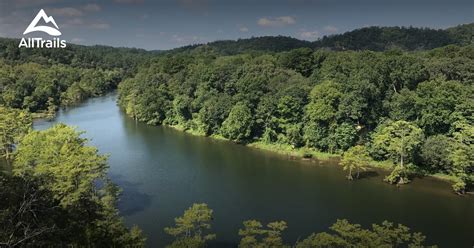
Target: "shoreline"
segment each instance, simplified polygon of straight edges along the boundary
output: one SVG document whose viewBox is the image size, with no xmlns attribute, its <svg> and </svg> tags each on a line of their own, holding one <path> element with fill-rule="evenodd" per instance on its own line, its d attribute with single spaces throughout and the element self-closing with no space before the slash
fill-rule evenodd
<svg viewBox="0 0 474 248">
<path fill-rule="evenodd" d="M 320 160 L 324 161 L 331 160 L 341 160 L 341 155 L 318 151 L 315 149 L 304 147 L 298 148 L 294 148 L 289 145 L 279 144 L 267 144 L 260 141 L 244 144 L 240 144 L 227 139 L 220 135 L 213 134 L 208 136 L 195 130 L 190 129 L 179 125 L 170 125 L 160 124 L 163 126 L 195 136 L 206 137 L 218 140 L 222 140 L 234 143 L 234 144 L 265 151 L 287 156 L 290 159 L 295 159 L 309 161 L 313 161 Z M 454 183 L 455 181 L 455 177 L 447 174 L 435 173 L 437 174 L 421 174 L 413 176 L 417 178 L 429 177 L 443 182 Z M 394 165 L 388 160 L 384 161 L 372 161 L 372 163 L 368 166 L 373 169 L 377 169 L 389 172 L 391 171 Z M 474 192 L 465 192 L 469 195 L 474 193 Z M 145 123 L 143 124 L 150 125 Z"/>
<path fill-rule="evenodd" d="M 319 160 L 323 161 L 334 160 L 341 160 L 341 154 L 333 154 L 326 152 L 322 152 L 315 149 L 304 147 L 298 148 L 294 148 L 289 145 L 273 143 L 275 144 L 267 144 L 260 141 L 245 144 L 241 144 L 230 140 L 220 135 L 213 134 L 211 135 L 206 135 L 200 132 L 181 125 L 171 125 L 161 124 L 161 125 L 190 135 L 210 138 L 234 143 L 234 144 L 273 153 L 278 155 L 287 156 L 287 159 L 309 161 L 315 161 Z M 424 174 L 414 175 L 418 178 L 428 177 L 443 182 L 452 183 L 456 182 L 456 178 L 454 176 L 446 174 L 437 173 L 435 174 Z M 392 162 L 387 160 L 383 161 L 373 161 L 369 166 L 370 168 L 375 169 L 382 170 L 386 172 L 390 172 L 394 166 Z M 37 115 L 32 118 L 35 120 L 47 119 L 45 115 L 36 113 L 32 113 L 33 115 Z M 116 94 L 115 90 L 98 97 L 104 97 L 109 94 Z M 474 195 L 474 191 L 466 191 L 466 195 Z M 157 126 L 161 126 L 159 125 L 152 125 L 145 122 L 140 122 L 146 125 Z M 57 111 L 52 119 L 56 118 L 59 111 Z M 127 118 L 132 118 L 124 112 L 124 113 Z M 122 107 L 118 105 L 120 110 L 123 111 Z M 89 100 L 96 97 L 92 97 L 85 100 Z M 85 101 L 75 105 L 76 106 L 81 104 Z"/>
</svg>

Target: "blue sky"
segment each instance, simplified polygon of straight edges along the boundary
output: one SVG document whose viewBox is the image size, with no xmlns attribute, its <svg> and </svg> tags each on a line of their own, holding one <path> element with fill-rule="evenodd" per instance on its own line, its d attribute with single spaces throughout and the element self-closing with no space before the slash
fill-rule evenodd
<svg viewBox="0 0 474 248">
<path fill-rule="evenodd" d="M 89 45 L 96 44 L 154 49 L 168 49 L 185 45 L 225 39 L 234 39 L 268 35 L 283 35 L 313 41 L 325 35 L 340 33 L 366 26 L 406 26 L 444 28 L 474 21 L 474 1 L 470 0 L 238 0 L 104 0 L 100 1 L 88 0 L 0 0 L 0 37 L 21 37 L 23 32 L 39 10 L 44 9 L 48 15 L 53 16 L 63 34 L 61 38 L 73 43 Z"/>
</svg>

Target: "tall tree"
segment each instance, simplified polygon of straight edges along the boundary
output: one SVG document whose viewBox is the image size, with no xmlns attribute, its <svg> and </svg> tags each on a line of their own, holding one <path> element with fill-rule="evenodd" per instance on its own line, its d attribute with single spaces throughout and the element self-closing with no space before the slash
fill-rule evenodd
<svg viewBox="0 0 474 248">
<path fill-rule="evenodd" d="M 359 178 L 359 174 L 361 170 L 363 171 L 367 170 L 368 167 L 370 162 L 370 157 L 368 152 L 364 146 L 360 145 L 355 145 L 357 146 L 352 147 L 344 153 L 341 161 L 341 165 L 342 165 L 344 170 L 348 170 L 348 174 L 347 178 L 350 180 L 353 180 L 353 172 L 355 169 L 356 173 L 356 178 Z"/>
<path fill-rule="evenodd" d="M 382 127 L 373 134 L 373 146 L 377 149 L 381 150 L 386 153 L 386 155 L 393 158 L 399 163 L 392 172 L 392 174 L 386 179 L 391 183 L 397 183 L 402 184 L 407 182 L 405 166 L 406 160 L 413 158 L 413 151 L 421 144 L 423 137 L 423 133 L 421 129 L 414 124 L 406 121 L 396 121 Z"/>
</svg>

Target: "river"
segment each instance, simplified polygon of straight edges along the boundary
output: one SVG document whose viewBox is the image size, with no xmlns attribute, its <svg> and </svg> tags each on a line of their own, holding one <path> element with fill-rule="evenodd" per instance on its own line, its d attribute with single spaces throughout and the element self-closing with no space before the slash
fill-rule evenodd
<svg viewBox="0 0 474 248">
<path fill-rule="evenodd" d="M 217 234 L 216 246 L 231 247 L 239 242 L 238 230 L 246 219 L 256 219 L 265 222 L 284 219 L 289 225 L 284 237 L 289 243 L 303 238 L 314 232 L 327 231 L 329 226 L 338 219 L 346 218 L 355 223 L 359 223 L 365 226 L 387 220 L 407 225 L 415 231 L 423 232 L 431 243 L 437 244 L 441 247 L 472 247 L 474 243 L 474 196 L 458 196 L 452 193 L 449 184 L 431 178 L 415 179 L 412 183 L 399 188 L 382 182 L 383 172 L 376 172 L 365 178 L 355 181 L 345 180 L 345 174 L 335 161 L 308 161 L 290 160 L 283 156 L 246 147 L 225 141 L 193 136 L 170 128 L 145 125 L 127 117 L 116 105 L 116 94 L 91 99 L 76 107 L 60 112 L 55 120 L 51 122 L 40 120 L 33 125 L 37 129 L 43 129 L 59 122 L 75 126 L 78 130 L 85 131 L 84 137 L 91 139 L 91 144 L 98 147 L 101 153 L 109 154 L 109 175 L 124 191 L 118 206 L 128 225 L 137 224 L 148 237 L 147 246 L 152 247 L 162 247 L 172 240 L 162 229 L 172 225 L 175 217 L 179 216 L 193 203 L 207 203 L 214 211 L 213 231 Z"/>
</svg>

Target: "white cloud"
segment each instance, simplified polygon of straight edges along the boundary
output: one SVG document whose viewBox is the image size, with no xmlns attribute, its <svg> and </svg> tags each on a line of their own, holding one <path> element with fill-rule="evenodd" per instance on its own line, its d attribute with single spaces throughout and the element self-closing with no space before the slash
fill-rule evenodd
<svg viewBox="0 0 474 248">
<path fill-rule="evenodd" d="M 334 33 L 338 31 L 338 28 L 334 26 L 328 25 L 329 26 L 325 26 L 324 29 L 326 31 L 330 33 Z"/>
<path fill-rule="evenodd" d="M 279 16 L 281 17 L 269 18 L 271 17 L 266 17 L 260 18 L 257 22 L 258 25 L 265 27 L 279 27 L 284 26 L 291 25 L 296 23 L 296 21 L 293 17 L 289 16 Z"/>
<path fill-rule="evenodd" d="M 243 26 L 239 28 L 239 31 L 242 32 L 248 32 L 249 30 L 247 27 Z"/>
<path fill-rule="evenodd" d="M 304 30 L 300 32 L 300 37 L 306 40 L 314 40 L 320 37 L 320 33 L 319 32 L 315 30 L 316 31 L 306 31 Z"/>
</svg>

